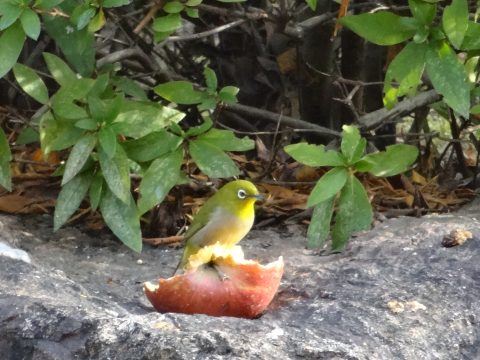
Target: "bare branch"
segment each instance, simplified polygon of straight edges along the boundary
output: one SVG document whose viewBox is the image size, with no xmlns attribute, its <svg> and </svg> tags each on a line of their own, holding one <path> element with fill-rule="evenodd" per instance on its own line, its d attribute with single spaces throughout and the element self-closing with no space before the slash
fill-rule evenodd
<svg viewBox="0 0 480 360">
<path fill-rule="evenodd" d="M 166 42 L 174 42 L 192 40 L 200 39 L 206 37 L 214 35 L 226 30 L 240 25 L 246 22 L 248 19 L 240 19 L 221 26 L 202 32 L 193 34 L 178 36 L 169 36 L 166 40 Z"/>
<path fill-rule="evenodd" d="M 228 17 L 234 17 L 245 18 L 251 20 L 255 20 L 266 19 L 270 16 L 264 10 L 253 7 L 247 7 L 246 11 L 242 11 L 227 9 L 205 4 L 200 4 L 197 9 L 221 16 Z"/>
<path fill-rule="evenodd" d="M 156 14 L 163 6 L 163 0 L 156 0 L 154 4 L 146 15 L 135 28 L 133 31 L 136 34 L 140 33 L 144 27 L 148 24 L 148 22 L 154 18 Z"/>
<path fill-rule="evenodd" d="M 256 108 L 240 104 L 224 104 L 223 106 L 225 110 L 264 120 L 271 122 L 278 123 L 278 120 L 281 115 L 269 111 Z M 316 124 L 310 123 L 306 121 L 283 115 L 282 116 L 282 123 L 293 128 L 299 128 L 308 129 L 312 132 L 318 133 L 324 135 L 335 137 L 340 137 L 340 133 L 336 131 Z"/>
<path fill-rule="evenodd" d="M 138 59 L 141 63 L 151 71 L 155 70 L 149 58 L 139 48 L 134 47 L 132 48 L 128 48 L 116 51 L 105 56 L 98 60 L 97 61 L 97 67 L 101 67 L 107 64 L 112 63 L 118 62 L 127 59 L 134 58 Z"/>
<path fill-rule="evenodd" d="M 412 98 L 406 99 L 399 103 L 391 109 L 382 108 L 362 116 L 358 119 L 361 129 L 368 130 L 377 127 L 388 121 L 392 121 L 402 116 L 409 114 L 417 108 L 428 105 L 440 100 L 443 97 L 433 89 L 420 93 Z"/>
</svg>

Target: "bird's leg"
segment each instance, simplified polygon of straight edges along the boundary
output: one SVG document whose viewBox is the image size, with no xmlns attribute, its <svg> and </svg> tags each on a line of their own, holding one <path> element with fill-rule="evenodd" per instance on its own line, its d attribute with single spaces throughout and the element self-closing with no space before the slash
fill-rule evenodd
<svg viewBox="0 0 480 360">
<path fill-rule="evenodd" d="M 227 274 L 221 270 L 218 266 L 214 265 L 214 269 L 215 269 L 218 275 L 220 280 L 223 282 L 224 281 L 229 280 L 229 278 Z"/>
<path fill-rule="evenodd" d="M 214 261 L 210 261 L 208 264 L 208 266 L 215 270 L 217 275 L 219 278 L 219 280 L 223 282 L 224 281 L 229 280 L 229 279 L 228 275 L 223 272 L 219 267 L 220 266 L 216 265 Z"/>
</svg>

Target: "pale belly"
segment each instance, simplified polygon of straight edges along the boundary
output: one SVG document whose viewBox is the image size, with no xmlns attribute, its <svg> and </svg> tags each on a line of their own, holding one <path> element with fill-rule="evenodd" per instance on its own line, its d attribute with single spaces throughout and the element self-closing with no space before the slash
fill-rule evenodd
<svg viewBox="0 0 480 360">
<path fill-rule="evenodd" d="M 197 232 L 191 239 L 191 243 L 201 247 L 205 246 L 212 245 L 218 242 L 223 245 L 228 247 L 236 245 L 241 240 L 245 237 L 252 227 L 254 219 L 253 217 L 249 220 L 242 220 L 224 211 L 219 211 L 213 215 L 208 224 L 202 229 Z"/>
</svg>

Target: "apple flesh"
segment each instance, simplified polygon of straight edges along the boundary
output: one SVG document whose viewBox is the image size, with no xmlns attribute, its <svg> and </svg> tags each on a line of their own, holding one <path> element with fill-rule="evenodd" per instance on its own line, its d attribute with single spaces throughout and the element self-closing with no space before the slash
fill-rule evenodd
<svg viewBox="0 0 480 360">
<path fill-rule="evenodd" d="M 281 256 L 277 261 L 264 265 L 254 261 L 243 259 L 243 252 L 240 256 L 221 255 L 213 259 L 213 264 L 202 264 L 192 268 L 184 274 L 174 276 L 167 279 L 160 279 L 158 285 L 148 282 L 144 284 L 144 291 L 148 299 L 158 312 L 172 312 L 190 314 L 205 314 L 213 316 L 228 316 L 248 318 L 258 317 L 265 310 L 272 300 L 278 288 L 283 272 L 284 264 Z"/>
</svg>

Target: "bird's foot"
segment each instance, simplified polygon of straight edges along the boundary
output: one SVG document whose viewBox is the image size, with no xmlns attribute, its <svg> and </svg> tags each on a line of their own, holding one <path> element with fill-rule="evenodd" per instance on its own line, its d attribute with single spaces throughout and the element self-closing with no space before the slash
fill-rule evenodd
<svg viewBox="0 0 480 360">
<path fill-rule="evenodd" d="M 214 267 L 216 271 L 218 276 L 219 276 L 220 281 L 224 282 L 225 281 L 230 279 L 227 274 L 226 274 L 221 270 L 217 267 L 216 266 Z"/>
<path fill-rule="evenodd" d="M 221 270 L 219 266 L 214 263 L 212 260 L 208 265 L 215 270 L 216 273 L 219 278 L 219 280 L 223 282 L 227 280 L 229 280 L 229 278 L 227 274 Z"/>
</svg>

